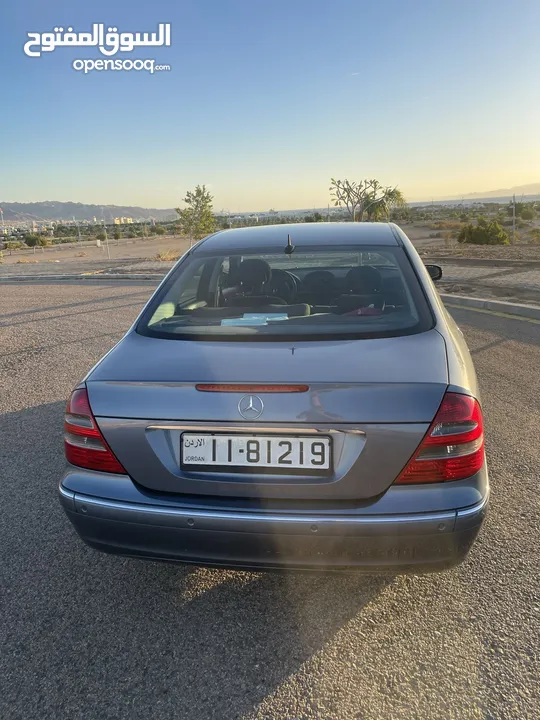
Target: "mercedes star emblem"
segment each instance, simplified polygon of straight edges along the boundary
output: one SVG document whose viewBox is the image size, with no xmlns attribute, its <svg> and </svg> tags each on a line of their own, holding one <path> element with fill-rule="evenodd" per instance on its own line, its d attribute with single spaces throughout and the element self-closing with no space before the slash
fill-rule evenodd
<svg viewBox="0 0 540 720">
<path fill-rule="evenodd" d="M 247 420 L 256 420 L 262 415 L 264 408 L 263 402 L 257 395 L 247 395 L 242 397 L 238 405 L 238 411 L 243 418 Z"/>
</svg>

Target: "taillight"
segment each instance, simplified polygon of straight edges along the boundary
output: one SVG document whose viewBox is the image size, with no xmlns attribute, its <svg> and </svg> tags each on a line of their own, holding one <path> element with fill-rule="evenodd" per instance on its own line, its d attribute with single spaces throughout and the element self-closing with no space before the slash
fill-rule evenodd
<svg viewBox="0 0 540 720">
<path fill-rule="evenodd" d="M 484 440 L 482 412 L 479 403 L 472 397 L 455 393 L 446 393 L 434 420 L 413 457 L 397 479 L 395 483 L 428 483 L 458 480 L 472 476 L 481 469 L 484 463 Z"/>
<path fill-rule="evenodd" d="M 107 444 L 96 422 L 91 409 L 86 388 L 74 390 L 67 405 L 64 426 L 65 452 L 68 462 L 79 467 L 106 472 L 126 474 L 126 472 Z"/>
</svg>

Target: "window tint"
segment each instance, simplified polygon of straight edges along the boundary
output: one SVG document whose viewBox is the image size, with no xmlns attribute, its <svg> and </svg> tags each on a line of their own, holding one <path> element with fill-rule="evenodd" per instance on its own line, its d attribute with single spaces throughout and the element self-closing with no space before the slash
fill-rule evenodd
<svg viewBox="0 0 540 720">
<path fill-rule="evenodd" d="M 401 247 L 365 248 L 350 247 L 340 250 L 325 248 L 304 248 L 287 257 L 282 250 L 268 253 L 190 255 L 183 261 L 144 313 L 137 329 L 139 333 L 167 338 L 258 339 L 333 337 L 380 337 L 420 332 L 432 327 L 432 318 L 417 278 Z"/>
</svg>

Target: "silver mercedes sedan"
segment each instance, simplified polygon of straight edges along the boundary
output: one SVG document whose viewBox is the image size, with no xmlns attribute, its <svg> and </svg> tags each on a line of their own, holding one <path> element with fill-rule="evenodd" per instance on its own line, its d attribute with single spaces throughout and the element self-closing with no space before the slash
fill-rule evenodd
<svg viewBox="0 0 540 720">
<path fill-rule="evenodd" d="M 442 303 L 433 283 L 442 273 L 437 266 L 425 266 L 408 238 L 397 225 L 378 223 L 320 223 L 233 229 L 208 236 L 184 255 L 159 286 L 126 336 L 96 365 L 72 393 L 65 415 L 65 450 L 69 466 L 60 484 L 60 501 L 80 537 L 93 548 L 115 554 L 204 565 L 241 568 L 389 571 L 412 572 L 447 569 L 465 558 L 484 520 L 489 494 L 481 404 L 473 365 L 462 335 Z"/>
</svg>

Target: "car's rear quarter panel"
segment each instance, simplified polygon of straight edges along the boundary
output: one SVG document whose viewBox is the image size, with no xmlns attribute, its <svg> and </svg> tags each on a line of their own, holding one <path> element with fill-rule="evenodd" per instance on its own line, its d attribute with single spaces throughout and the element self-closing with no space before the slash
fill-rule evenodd
<svg viewBox="0 0 540 720">
<path fill-rule="evenodd" d="M 464 337 L 462 333 L 442 301 L 424 263 L 409 239 L 398 226 L 394 226 L 394 232 L 399 236 L 411 263 L 421 283 L 435 318 L 435 327 L 445 340 L 447 359 L 449 390 L 469 394 L 481 402 L 480 390 L 472 358 Z"/>
</svg>

